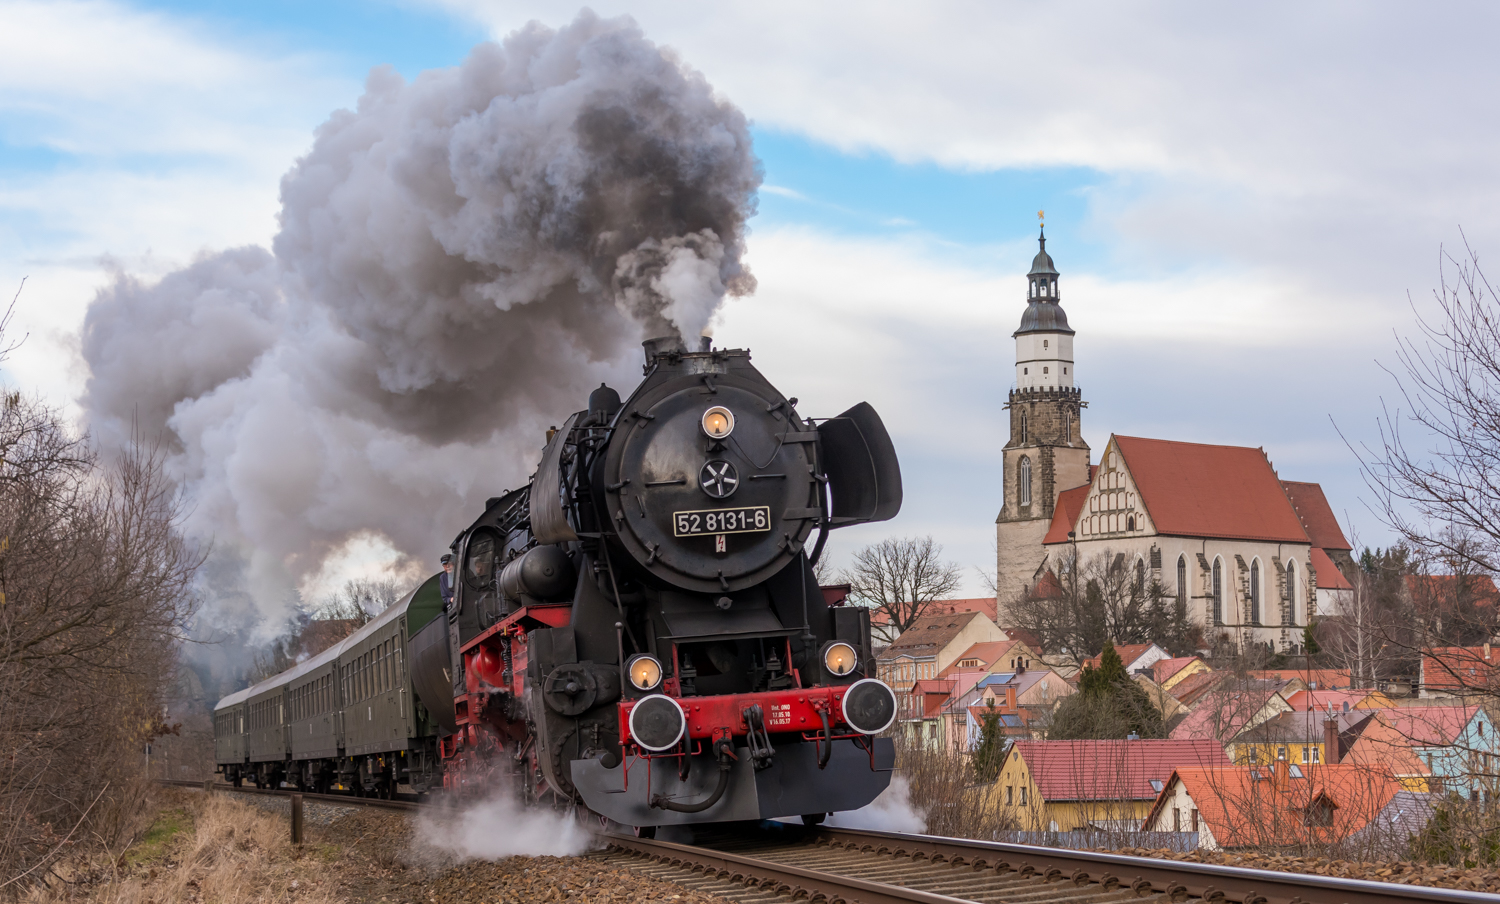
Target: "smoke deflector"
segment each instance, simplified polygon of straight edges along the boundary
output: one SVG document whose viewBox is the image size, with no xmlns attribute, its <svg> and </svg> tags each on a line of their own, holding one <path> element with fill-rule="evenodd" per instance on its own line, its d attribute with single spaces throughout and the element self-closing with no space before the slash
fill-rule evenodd
<svg viewBox="0 0 1500 904">
<path fill-rule="evenodd" d="M 832 498 L 831 527 L 889 520 L 899 512 L 903 498 L 900 469 L 894 446 L 878 414 L 868 402 L 861 402 L 834 418 L 829 419 L 818 427 L 822 448 L 822 463 L 829 482 Z"/>
</svg>

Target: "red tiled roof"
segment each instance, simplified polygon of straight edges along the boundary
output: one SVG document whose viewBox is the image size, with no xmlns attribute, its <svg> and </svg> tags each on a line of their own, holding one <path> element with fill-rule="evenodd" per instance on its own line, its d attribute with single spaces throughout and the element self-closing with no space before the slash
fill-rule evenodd
<svg viewBox="0 0 1500 904">
<path fill-rule="evenodd" d="M 1175 792 L 1175 783 L 1183 785 L 1217 842 L 1227 847 L 1254 846 L 1283 847 L 1343 840 L 1370 823 L 1401 788 L 1386 767 L 1357 765 L 1300 765 L 1301 778 L 1293 777 L 1284 763 L 1279 766 L 1227 766 L 1216 768 L 1184 768 L 1176 771 L 1154 804 L 1142 827 L 1151 826 Z M 1331 826 L 1308 825 L 1303 816 L 1309 805 L 1322 799 L 1331 807 Z"/>
<path fill-rule="evenodd" d="M 1422 656 L 1422 683 L 1426 688 L 1433 689 L 1481 691 L 1488 689 L 1500 654 L 1500 648 L 1487 644 L 1481 647 L 1441 647 L 1424 650 Z"/>
<path fill-rule="evenodd" d="M 957 663 L 970 659 L 980 659 L 983 668 L 988 669 L 996 663 L 1003 667 L 1002 671 L 1009 671 L 1009 663 L 1004 661 L 1008 657 L 1013 657 L 1013 652 L 1020 642 L 1013 640 L 1008 641 L 992 641 L 976 643 L 959 655 L 945 671 L 958 669 Z M 1032 658 L 1027 656 L 1028 661 Z"/>
<path fill-rule="evenodd" d="M 1228 672 L 1211 670 L 1193 674 L 1184 679 L 1167 692 L 1184 705 L 1191 706 L 1204 694 L 1211 690 L 1214 686 L 1230 677 Z"/>
<path fill-rule="evenodd" d="M 1152 648 L 1153 644 L 1132 644 L 1128 645 L 1115 646 L 1115 650 L 1128 671 L 1134 661 Z M 1083 662 L 1082 667 L 1100 668 L 1102 661 L 1102 653 Z"/>
<path fill-rule="evenodd" d="M 914 621 L 878 658 L 890 659 L 903 654 L 920 655 L 932 655 L 956 638 L 974 618 L 983 617 L 981 613 L 971 612 L 947 613 L 934 613 L 930 611 Z"/>
<path fill-rule="evenodd" d="M 1342 533 L 1340 525 L 1319 484 L 1310 482 L 1282 481 L 1283 486 L 1313 545 L 1321 548 L 1347 551 L 1353 549 Z"/>
<path fill-rule="evenodd" d="M 1414 744 L 1424 746 L 1446 746 L 1454 743 L 1477 710 L 1477 706 L 1426 706 L 1381 710 L 1380 714 L 1384 720 L 1400 736 L 1408 739 Z"/>
<path fill-rule="evenodd" d="M 1157 661 L 1152 667 L 1153 680 L 1159 684 L 1164 682 L 1200 657 L 1194 656 L 1169 658 Z"/>
<path fill-rule="evenodd" d="M 1279 670 L 1253 670 L 1246 673 L 1248 677 L 1262 679 L 1272 679 L 1280 681 L 1302 680 L 1312 690 L 1332 690 L 1347 689 L 1351 687 L 1351 676 L 1347 670 L 1329 669 L 1281 669 Z"/>
<path fill-rule="evenodd" d="M 1077 740 L 1073 741 L 1015 741 L 1011 754 L 1024 758 L 1032 779 L 1045 801 L 1086 800 L 1153 800 L 1158 796 L 1150 781 L 1165 781 L 1178 767 L 1204 767 L 1227 766 L 1228 761 L 1222 746 L 1211 740 Z"/>
<path fill-rule="evenodd" d="M 1049 529 L 1043 540 L 1043 544 L 1064 543 L 1069 541 L 1068 532 L 1074 530 L 1091 485 L 1085 484 L 1059 493 Z"/>
<path fill-rule="evenodd" d="M 1019 641 L 1025 644 L 1034 651 L 1041 652 L 1041 648 L 1040 643 L 1034 633 L 1024 628 L 1018 627 L 1002 627 L 1002 632 L 1008 637 L 1013 640 Z"/>
<path fill-rule="evenodd" d="M 1258 449 L 1117 436 L 1112 439 L 1123 457 L 1157 532 L 1167 535 L 1309 543 L 1308 535 L 1264 452 Z"/>
<path fill-rule="evenodd" d="M 1310 557 L 1311 563 L 1317 574 L 1317 586 L 1322 589 L 1341 590 L 1351 590 L 1352 586 L 1325 551 L 1317 545 L 1311 548 Z"/>
<path fill-rule="evenodd" d="M 997 608 L 995 597 L 980 598 L 932 600 L 923 610 L 922 618 L 933 616 L 978 612 L 985 614 L 991 621 L 995 620 Z M 883 625 L 889 623 L 889 614 L 883 610 L 871 609 L 871 625 Z"/>
<path fill-rule="evenodd" d="M 1341 690 L 1323 689 L 1297 691 L 1286 698 L 1289 705 L 1298 711 L 1308 711 L 1325 712 L 1331 707 L 1336 712 L 1342 712 L 1346 702 L 1349 709 L 1358 708 L 1376 693 L 1369 690 Z M 1372 706 L 1384 707 L 1389 703 L 1377 697 L 1371 702 Z"/>
<path fill-rule="evenodd" d="M 1475 574 L 1466 576 L 1452 575 L 1406 575 L 1407 591 L 1418 601 L 1450 605 L 1457 603 L 1461 593 L 1466 593 L 1475 604 L 1481 606 L 1493 606 L 1500 598 L 1500 588 L 1496 587 L 1494 579 L 1486 575 Z"/>
</svg>

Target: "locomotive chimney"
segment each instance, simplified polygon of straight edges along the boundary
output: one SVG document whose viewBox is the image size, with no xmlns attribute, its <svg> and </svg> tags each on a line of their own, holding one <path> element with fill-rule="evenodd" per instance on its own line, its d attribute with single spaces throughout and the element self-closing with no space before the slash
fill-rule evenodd
<svg viewBox="0 0 1500 904">
<path fill-rule="evenodd" d="M 642 344 L 645 355 L 646 364 L 648 368 L 656 363 L 657 358 L 663 356 L 684 353 L 688 350 L 679 336 L 665 336 L 645 340 Z"/>
</svg>

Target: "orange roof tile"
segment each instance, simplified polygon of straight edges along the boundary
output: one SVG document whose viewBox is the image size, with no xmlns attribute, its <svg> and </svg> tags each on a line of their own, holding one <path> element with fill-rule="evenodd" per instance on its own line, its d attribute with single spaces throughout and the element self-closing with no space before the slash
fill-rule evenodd
<svg viewBox="0 0 1500 904">
<path fill-rule="evenodd" d="M 1352 586 L 1332 560 L 1322 548 L 1315 546 L 1310 550 L 1310 559 L 1317 576 L 1317 586 L 1322 589 L 1341 590 L 1351 590 Z"/>
<path fill-rule="evenodd" d="M 1226 766 L 1214 768 L 1178 768 L 1168 781 L 1142 826 L 1151 826 L 1174 793 L 1177 782 L 1185 788 L 1216 841 L 1225 846 L 1289 847 L 1311 843 L 1324 844 L 1348 838 L 1378 816 L 1400 787 L 1386 767 L 1351 764 L 1298 766 L 1302 778 L 1294 777 L 1284 761 L 1276 766 Z M 1330 826 L 1308 825 L 1305 817 L 1310 806 L 1323 802 L 1330 807 Z"/>
<path fill-rule="evenodd" d="M 1250 678 L 1271 679 L 1280 681 L 1301 680 L 1313 690 L 1331 690 L 1346 689 L 1351 686 L 1351 678 L 1348 670 L 1330 669 L 1282 669 L 1278 670 L 1253 670 L 1246 673 Z"/>
<path fill-rule="evenodd" d="M 1175 768 L 1190 766 L 1216 766 L 1229 764 L 1223 748 L 1213 741 L 1191 740 L 1076 740 L 1072 741 L 1015 741 L 1012 753 L 1025 759 L 1032 780 L 1045 801 L 1084 800 L 1151 800 L 1157 796 L 1151 780 L 1165 781 Z"/>
<path fill-rule="evenodd" d="M 1153 680 L 1159 684 L 1164 682 L 1200 657 L 1194 656 L 1187 656 L 1163 659 L 1152 665 Z"/>
<path fill-rule="evenodd" d="M 1441 647 L 1424 650 L 1422 656 L 1422 682 L 1425 687 L 1431 689 L 1480 691 L 1490 688 L 1500 654 L 1500 646 L 1487 645 L 1474 647 Z"/>
<path fill-rule="evenodd" d="M 1309 543 L 1309 537 L 1263 450 L 1258 449 L 1117 436 L 1112 439 L 1123 457 L 1158 533 L 1178 536 L 1211 537 Z"/>
<path fill-rule="evenodd" d="M 1381 710 L 1380 714 L 1396 733 L 1418 746 L 1444 746 L 1452 744 L 1458 739 L 1464 728 L 1474 716 L 1479 707 L 1473 705 L 1461 706 L 1424 706 Z"/>
<path fill-rule="evenodd" d="M 1369 690 L 1339 690 L 1325 689 L 1297 691 L 1286 698 L 1289 705 L 1296 711 L 1305 711 L 1327 712 L 1330 706 L 1334 712 L 1342 712 L 1347 704 L 1347 709 L 1368 708 L 1384 708 L 1391 705 L 1390 700 Z"/>
<path fill-rule="evenodd" d="M 1115 651 L 1120 657 L 1125 667 L 1129 669 L 1132 663 L 1152 648 L 1155 644 L 1132 644 L 1115 646 Z M 1101 654 L 1084 661 L 1080 667 L 1100 668 L 1102 661 L 1102 652 Z"/>
<path fill-rule="evenodd" d="M 1342 533 L 1340 525 L 1319 484 L 1310 482 L 1282 481 L 1283 486 L 1313 545 L 1321 548 L 1347 551 L 1353 549 Z"/>
<path fill-rule="evenodd" d="M 1069 541 L 1068 533 L 1074 529 L 1091 485 L 1085 484 L 1059 493 L 1052 520 L 1048 531 L 1043 540 L 1043 544 L 1064 543 Z"/>
</svg>

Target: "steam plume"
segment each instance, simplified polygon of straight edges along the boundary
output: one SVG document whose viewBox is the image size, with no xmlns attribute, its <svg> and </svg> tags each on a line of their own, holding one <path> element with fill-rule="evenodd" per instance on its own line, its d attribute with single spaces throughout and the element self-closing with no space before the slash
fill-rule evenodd
<svg viewBox="0 0 1500 904">
<path fill-rule="evenodd" d="M 271 250 L 244 248 L 209 254 L 151 286 L 121 274 L 90 305 L 81 344 L 91 375 L 82 401 L 92 430 L 106 445 L 122 442 L 134 428 L 169 444 L 172 468 L 194 501 L 190 527 L 236 562 L 217 573 L 238 576 L 263 611 L 273 614 L 328 558 L 354 539 L 371 536 L 425 567 L 486 497 L 522 483 L 535 465 L 544 427 L 581 406 L 601 379 L 630 385 L 642 337 L 677 333 L 690 342 L 707 329 L 726 294 L 748 294 L 755 282 L 741 261 L 760 176 L 744 115 L 626 19 L 603 20 L 587 12 L 559 31 L 533 24 L 498 44 L 480 44 L 457 68 L 423 73 L 409 84 L 388 67 L 373 70 L 355 110 L 339 110 L 317 129 L 311 150 L 282 179 L 280 225 Z"/>
</svg>

